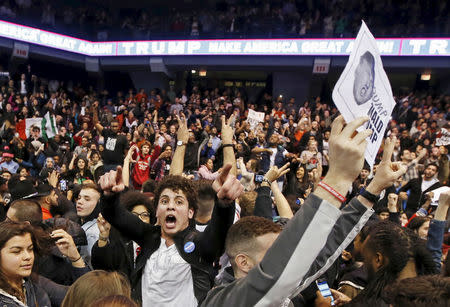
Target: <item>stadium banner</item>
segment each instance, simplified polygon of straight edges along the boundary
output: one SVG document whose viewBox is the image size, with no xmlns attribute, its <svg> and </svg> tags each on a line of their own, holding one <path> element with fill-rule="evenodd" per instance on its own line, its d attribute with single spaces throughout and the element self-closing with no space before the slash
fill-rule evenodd
<svg viewBox="0 0 450 307">
<path fill-rule="evenodd" d="M 384 70 L 379 51 L 375 39 L 363 21 L 361 27 L 356 38 L 355 47 L 350 55 L 348 62 L 335 86 L 333 90 L 332 97 L 335 104 L 343 116 L 346 122 L 348 123 L 359 117 L 368 116 L 369 120 L 365 125 L 357 130 L 372 129 L 372 135 L 367 138 L 367 145 L 365 153 L 365 159 L 372 168 L 382 142 L 385 131 L 391 118 L 392 112 L 395 106 L 395 102 L 389 80 Z"/>
<path fill-rule="evenodd" d="M 7 38 L 90 56 L 147 56 L 156 55 L 160 56 L 175 55 L 257 55 L 330 56 L 348 56 L 352 50 L 355 42 L 354 38 L 344 39 L 240 39 L 192 40 L 129 41 L 93 42 L 0 20 L 0 37 Z M 450 56 L 450 38 L 381 38 L 376 40 L 381 56 Z"/>
</svg>

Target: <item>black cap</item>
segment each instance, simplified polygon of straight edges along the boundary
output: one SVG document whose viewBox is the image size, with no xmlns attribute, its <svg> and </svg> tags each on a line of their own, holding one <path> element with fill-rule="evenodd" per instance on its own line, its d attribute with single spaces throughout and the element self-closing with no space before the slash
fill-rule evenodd
<svg viewBox="0 0 450 307">
<path fill-rule="evenodd" d="M 49 195 L 53 189 L 50 185 L 51 190 L 44 186 L 49 186 L 49 185 L 40 185 L 40 192 L 35 188 L 32 181 L 28 180 L 9 180 L 8 184 L 8 188 L 11 195 L 11 201 L 22 199 L 29 199 Z"/>
<path fill-rule="evenodd" d="M 50 195 L 50 193 L 55 189 L 52 186 L 48 184 L 42 183 L 43 184 L 39 184 L 36 189 L 37 191 L 39 196 L 45 196 Z"/>
</svg>

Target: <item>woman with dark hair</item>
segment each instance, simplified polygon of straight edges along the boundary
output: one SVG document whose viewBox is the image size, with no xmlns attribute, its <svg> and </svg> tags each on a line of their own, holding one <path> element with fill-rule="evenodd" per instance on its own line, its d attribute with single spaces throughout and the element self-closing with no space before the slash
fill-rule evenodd
<svg viewBox="0 0 450 307">
<path fill-rule="evenodd" d="M 88 160 L 83 156 L 78 156 L 74 154 L 71 161 L 69 165 L 69 170 L 68 174 L 71 179 L 74 183 L 78 184 L 82 184 L 85 180 L 93 180 L 93 176 L 88 166 Z"/>
<path fill-rule="evenodd" d="M 427 217 L 417 216 L 411 220 L 407 226 L 407 228 L 413 231 L 422 239 L 427 240 L 428 232 L 430 225 L 430 219 Z"/>
<path fill-rule="evenodd" d="M 299 164 L 295 163 L 291 164 L 290 171 L 287 176 L 288 179 L 285 188 L 284 193 L 287 195 L 291 194 L 297 197 L 301 198 L 305 198 L 309 193 L 313 187 L 313 183 L 311 181 L 309 177 L 309 173 L 306 168 L 306 164 Z"/>
<path fill-rule="evenodd" d="M 202 158 L 202 162 L 203 162 L 198 171 L 198 175 L 200 179 L 213 180 L 214 180 L 218 177 L 219 173 L 219 171 L 213 172 L 214 167 L 214 163 L 212 158 Z"/>
<path fill-rule="evenodd" d="M 50 300 L 46 292 L 33 283 L 30 278 L 33 268 L 36 253 L 39 253 L 39 247 L 32 226 L 28 223 L 17 223 L 8 221 L 0 223 L 0 306 L 29 306 L 33 307 L 42 306 L 51 306 Z"/>
</svg>

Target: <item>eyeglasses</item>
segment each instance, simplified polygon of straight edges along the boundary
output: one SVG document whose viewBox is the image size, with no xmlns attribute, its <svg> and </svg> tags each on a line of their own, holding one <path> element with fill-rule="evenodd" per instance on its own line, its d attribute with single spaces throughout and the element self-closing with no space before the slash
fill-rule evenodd
<svg viewBox="0 0 450 307">
<path fill-rule="evenodd" d="M 137 216 L 142 219 L 148 219 L 150 218 L 150 214 L 147 212 L 137 213 L 139 212 L 133 212 L 131 213 Z"/>
</svg>

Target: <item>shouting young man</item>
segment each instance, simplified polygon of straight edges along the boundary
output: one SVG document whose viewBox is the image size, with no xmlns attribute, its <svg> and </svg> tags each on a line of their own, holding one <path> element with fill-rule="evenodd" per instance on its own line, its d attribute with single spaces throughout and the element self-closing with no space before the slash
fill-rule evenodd
<svg viewBox="0 0 450 307">
<path fill-rule="evenodd" d="M 102 213 L 105 219 L 126 236 L 140 245 L 142 249 L 136 260 L 135 269 L 131 277 L 131 281 L 134 299 L 141 301 L 143 306 L 198 306 L 203 300 L 213 285 L 213 262 L 223 253 L 226 234 L 233 222 L 235 209 L 234 201 L 243 191 L 243 187 L 234 175 L 230 175 L 231 164 L 226 164 L 220 176 L 212 183 L 217 195 L 211 221 L 203 233 L 199 233 L 195 228 L 194 218 L 197 206 L 197 194 L 192 182 L 181 176 L 167 176 L 160 183 L 155 192 L 157 226 L 144 223 L 137 217 L 120 205 L 118 195 L 124 188 L 120 167 L 115 171 L 111 171 L 100 178 L 99 184 L 104 192 L 102 199 Z"/>
</svg>

